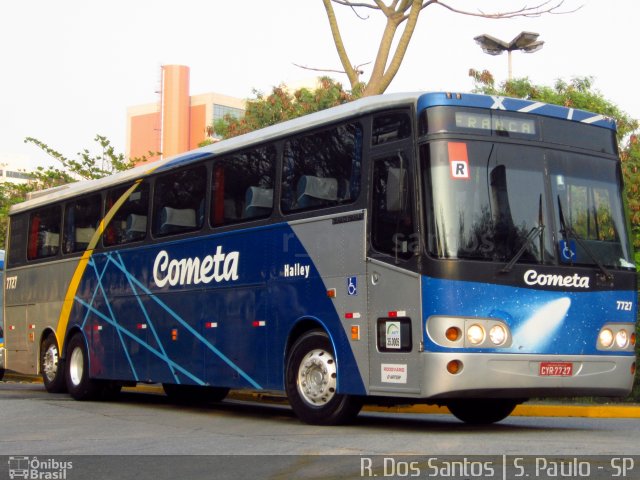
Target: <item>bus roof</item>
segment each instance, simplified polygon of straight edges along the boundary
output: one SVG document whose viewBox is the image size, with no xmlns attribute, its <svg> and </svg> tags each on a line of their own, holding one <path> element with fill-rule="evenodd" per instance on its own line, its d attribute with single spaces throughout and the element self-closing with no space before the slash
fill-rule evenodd
<svg viewBox="0 0 640 480">
<path fill-rule="evenodd" d="M 144 164 L 129 170 L 95 180 L 89 180 L 73 183 L 34 193 L 27 201 L 12 206 L 9 213 L 14 214 L 42 205 L 63 200 L 129 182 L 156 172 L 161 172 L 194 162 L 203 158 L 215 156 L 325 124 L 387 108 L 417 105 L 417 111 L 433 106 L 452 106 L 473 107 L 535 114 L 590 124 L 615 130 L 615 121 L 604 116 L 580 110 L 549 104 L 505 97 L 463 93 L 422 92 L 381 95 L 363 98 L 349 103 L 284 122 L 149 164 Z"/>
</svg>

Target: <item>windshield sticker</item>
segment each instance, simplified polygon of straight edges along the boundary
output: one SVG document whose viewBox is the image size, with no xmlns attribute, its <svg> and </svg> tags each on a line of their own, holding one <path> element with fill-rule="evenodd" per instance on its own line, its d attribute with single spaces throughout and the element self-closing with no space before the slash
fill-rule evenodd
<svg viewBox="0 0 640 480">
<path fill-rule="evenodd" d="M 576 245 L 575 241 L 570 239 L 569 241 L 564 240 L 560 240 L 559 244 L 560 248 L 561 256 L 561 261 L 564 263 L 572 263 L 577 261 L 577 254 Z"/>
<path fill-rule="evenodd" d="M 467 149 L 466 143 L 456 142 L 448 142 L 448 149 L 450 168 L 451 178 L 455 180 L 459 180 L 461 179 L 466 180 L 470 179 L 469 165 Z"/>
</svg>

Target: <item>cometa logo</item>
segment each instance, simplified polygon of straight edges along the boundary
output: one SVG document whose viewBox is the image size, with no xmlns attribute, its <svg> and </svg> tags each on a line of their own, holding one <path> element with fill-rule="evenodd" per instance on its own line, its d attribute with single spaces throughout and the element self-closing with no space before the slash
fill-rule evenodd
<svg viewBox="0 0 640 480">
<path fill-rule="evenodd" d="M 535 270 L 532 269 L 525 272 L 524 276 L 524 280 L 527 285 L 534 286 L 543 286 L 566 287 L 583 288 L 587 289 L 590 288 L 589 283 L 589 277 L 579 276 L 577 273 L 573 275 L 566 275 L 540 274 Z"/>
<path fill-rule="evenodd" d="M 178 259 L 170 259 L 168 252 L 164 250 L 160 251 L 155 259 L 153 267 L 153 275 L 156 285 L 161 288 L 168 284 L 171 286 L 196 284 L 229 281 L 238 279 L 239 251 L 234 251 L 227 254 L 222 252 L 222 247 L 218 245 L 215 254 L 206 256 L 202 259 L 198 257 Z"/>
</svg>

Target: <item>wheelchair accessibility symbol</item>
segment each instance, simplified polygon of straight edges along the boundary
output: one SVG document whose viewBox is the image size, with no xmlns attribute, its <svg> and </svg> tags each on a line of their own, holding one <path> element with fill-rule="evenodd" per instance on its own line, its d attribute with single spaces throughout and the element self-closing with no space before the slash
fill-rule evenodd
<svg viewBox="0 0 640 480">
<path fill-rule="evenodd" d="M 571 240 L 567 241 L 561 239 L 560 243 L 561 261 L 565 263 L 575 262 L 577 259 L 576 246 L 575 241 Z"/>
<path fill-rule="evenodd" d="M 347 293 L 350 297 L 351 296 L 357 295 L 357 277 L 353 276 L 354 277 L 348 277 L 347 280 Z"/>
</svg>

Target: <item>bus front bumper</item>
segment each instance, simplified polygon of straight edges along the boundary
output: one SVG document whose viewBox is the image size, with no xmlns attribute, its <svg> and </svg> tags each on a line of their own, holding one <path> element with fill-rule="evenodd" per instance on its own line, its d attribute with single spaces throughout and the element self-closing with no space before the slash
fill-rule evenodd
<svg viewBox="0 0 640 480">
<path fill-rule="evenodd" d="M 593 396 L 626 397 L 630 392 L 633 386 L 636 357 L 631 355 L 609 356 L 564 355 L 489 354 L 472 353 L 422 353 L 423 380 L 421 396 L 428 398 L 467 398 L 480 397 L 513 398 L 574 396 Z M 459 373 L 451 374 L 447 369 L 448 364 L 453 361 L 461 362 Z"/>
</svg>

